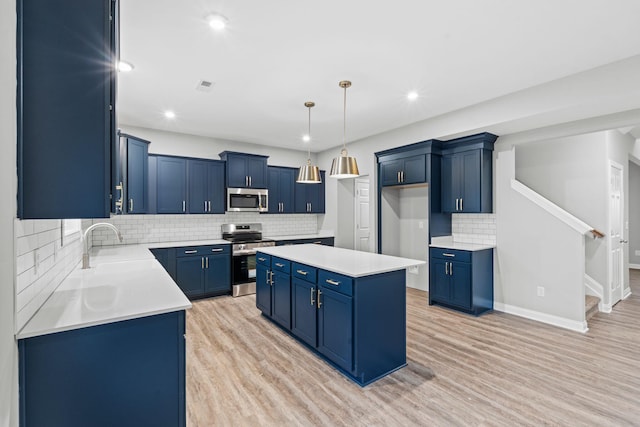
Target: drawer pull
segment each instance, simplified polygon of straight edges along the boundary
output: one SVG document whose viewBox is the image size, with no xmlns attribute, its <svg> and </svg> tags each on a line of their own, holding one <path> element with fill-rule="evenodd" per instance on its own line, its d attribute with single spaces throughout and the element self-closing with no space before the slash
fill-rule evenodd
<svg viewBox="0 0 640 427">
<path fill-rule="evenodd" d="M 321 298 L 322 292 L 319 288 L 317 291 L 317 308 L 320 309 L 322 305 Z"/>
<path fill-rule="evenodd" d="M 315 244 L 322 244 L 322 241 L 314 241 L 316 242 L 312 242 Z"/>
<path fill-rule="evenodd" d="M 445 262 L 445 275 L 449 275 L 449 269 L 448 271 L 449 262 Z"/>
<path fill-rule="evenodd" d="M 216 249 L 211 249 L 212 252 L 221 252 L 224 250 L 221 248 L 214 248 Z"/>
<path fill-rule="evenodd" d="M 455 254 L 444 253 L 441 255 L 448 257 L 455 257 Z"/>
<path fill-rule="evenodd" d="M 297 273 L 305 276 L 309 273 L 308 272 L 303 270 L 297 270 Z"/>
<path fill-rule="evenodd" d="M 335 281 L 330 279 L 326 279 L 326 283 L 328 283 L 332 285 L 339 286 L 341 282 L 339 281 Z"/>
<path fill-rule="evenodd" d="M 260 257 L 257 259 L 262 262 L 266 261 L 266 258 Z"/>
<path fill-rule="evenodd" d="M 314 298 L 315 289 L 316 288 L 312 287 L 310 289 L 310 305 L 313 306 L 314 306 L 316 302 Z"/>
<path fill-rule="evenodd" d="M 275 263 L 275 267 L 276 266 L 281 268 L 284 267 L 284 264 L 280 263 Z"/>
<path fill-rule="evenodd" d="M 183 252 L 185 253 L 183 254 L 194 254 L 198 252 L 197 250 L 187 250 Z"/>
</svg>

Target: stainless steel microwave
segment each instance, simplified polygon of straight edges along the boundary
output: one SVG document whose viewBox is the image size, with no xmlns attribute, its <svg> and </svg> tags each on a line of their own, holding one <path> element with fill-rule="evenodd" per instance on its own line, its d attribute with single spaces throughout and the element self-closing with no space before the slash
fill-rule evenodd
<svg viewBox="0 0 640 427">
<path fill-rule="evenodd" d="M 268 211 L 268 189 L 236 188 L 227 188 L 227 211 L 243 211 L 264 212 Z"/>
</svg>

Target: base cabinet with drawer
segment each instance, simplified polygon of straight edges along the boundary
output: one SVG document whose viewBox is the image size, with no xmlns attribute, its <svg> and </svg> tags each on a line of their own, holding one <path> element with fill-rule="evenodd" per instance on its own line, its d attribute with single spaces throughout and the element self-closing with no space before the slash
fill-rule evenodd
<svg viewBox="0 0 640 427">
<path fill-rule="evenodd" d="M 186 247 L 175 248 L 175 281 L 188 298 L 193 299 L 228 294 L 231 290 L 231 262 L 229 245 L 212 245 L 208 246 Z"/>
<path fill-rule="evenodd" d="M 286 260 L 261 254 L 256 256 L 256 306 L 267 316 L 285 328 L 291 329 L 291 262 Z"/>
<path fill-rule="evenodd" d="M 429 305 L 436 304 L 468 313 L 477 315 L 493 309 L 493 248 L 475 251 L 456 250 L 432 247 L 430 251 Z"/>
<path fill-rule="evenodd" d="M 405 271 L 401 270 L 360 277 L 353 277 L 257 252 L 257 270 L 256 304 L 265 317 L 269 318 L 326 360 L 349 378 L 362 386 L 366 385 L 406 365 L 406 304 Z M 287 266 L 290 272 L 289 327 L 281 319 L 286 302 L 285 291 L 278 288 L 278 273 L 276 262 Z"/>
</svg>

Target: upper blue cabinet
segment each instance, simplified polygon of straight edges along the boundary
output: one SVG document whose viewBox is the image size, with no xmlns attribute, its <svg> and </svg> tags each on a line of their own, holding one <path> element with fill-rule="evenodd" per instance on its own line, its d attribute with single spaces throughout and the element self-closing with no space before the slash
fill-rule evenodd
<svg viewBox="0 0 640 427">
<path fill-rule="evenodd" d="M 426 154 L 419 154 L 380 162 L 380 178 L 382 186 L 415 184 L 427 182 L 426 177 Z"/>
<path fill-rule="evenodd" d="M 93 218 L 108 217 L 111 210 L 112 178 L 115 174 L 116 162 L 112 162 L 116 151 L 115 101 L 118 6 L 116 0 L 84 1 L 17 0 L 17 36 L 18 180 L 18 217 L 24 219 L 59 218 Z"/>
<path fill-rule="evenodd" d="M 221 160 L 226 161 L 226 169 L 227 187 L 236 188 L 253 188 L 266 189 L 268 181 L 267 174 L 267 160 L 268 156 L 264 156 L 233 152 L 228 151 L 224 151 L 219 154 Z"/>
<path fill-rule="evenodd" d="M 294 213 L 325 213 L 325 171 L 321 170 L 320 173 L 322 183 L 305 184 L 307 183 L 295 183 L 294 195 L 295 205 Z"/>
<path fill-rule="evenodd" d="M 484 133 L 445 142 L 442 146 L 442 211 L 448 213 L 492 213 L 492 157 L 493 145 L 498 136 L 488 133 Z"/>
<path fill-rule="evenodd" d="M 224 213 L 225 209 L 224 176 L 225 166 L 224 162 L 215 160 L 192 159 L 188 159 L 187 163 L 188 173 L 188 213 L 210 213 L 219 214 Z"/>
<path fill-rule="evenodd" d="M 269 193 L 268 204 L 268 213 L 294 213 L 294 186 L 297 174 L 297 169 L 285 167 L 268 166 L 268 189 Z"/>
<path fill-rule="evenodd" d="M 126 134 L 120 133 L 120 160 L 119 181 L 116 187 L 115 213 L 143 214 L 148 212 L 148 151 L 149 141 Z"/>
</svg>

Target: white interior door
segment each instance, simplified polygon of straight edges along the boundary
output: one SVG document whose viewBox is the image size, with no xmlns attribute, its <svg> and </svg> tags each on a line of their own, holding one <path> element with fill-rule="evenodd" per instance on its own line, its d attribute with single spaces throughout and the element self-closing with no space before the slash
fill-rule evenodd
<svg viewBox="0 0 640 427">
<path fill-rule="evenodd" d="M 612 306 L 622 298 L 623 279 L 624 241 L 623 224 L 623 166 L 610 161 L 610 169 L 609 178 L 610 182 L 609 193 L 609 273 L 610 302 Z"/>
<path fill-rule="evenodd" d="M 355 215 L 354 242 L 354 247 L 356 250 L 370 252 L 370 216 L 369 205 L 370 201 L 369 186 L 369 178 L 357 178 L 355 181 L 355 202 L 354 211 Z"/>
</svg>

